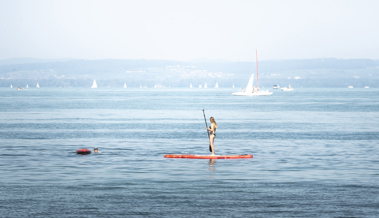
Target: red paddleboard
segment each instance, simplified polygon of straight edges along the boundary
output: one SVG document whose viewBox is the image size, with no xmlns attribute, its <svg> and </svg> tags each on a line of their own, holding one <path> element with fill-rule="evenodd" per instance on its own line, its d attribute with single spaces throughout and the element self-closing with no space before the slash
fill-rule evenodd
<svg viewBox="0 0 379 218">
<path fill-rule="evenodd" d="M 163 157 L 165 158 L 179 158 L 196 159 L 238 159 L 249 158 L 253 158 L 253 156 L 248 154 L 242 155 L 204 155 L 183 154 L 182 154 L 168 154 Z"/>
</svg>

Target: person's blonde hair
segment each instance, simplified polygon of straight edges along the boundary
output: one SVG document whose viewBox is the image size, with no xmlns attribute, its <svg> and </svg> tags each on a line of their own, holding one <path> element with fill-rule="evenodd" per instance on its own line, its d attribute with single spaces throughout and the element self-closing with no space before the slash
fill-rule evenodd
<svg viewBox="0 0 379 218">
<path fill-rule="evenodd" d="M 217 129 L 217 124 L 214 118 L 212 116 L 210 119 L 211 123 L 213 123 L 215 128 Z"/>
</svg>

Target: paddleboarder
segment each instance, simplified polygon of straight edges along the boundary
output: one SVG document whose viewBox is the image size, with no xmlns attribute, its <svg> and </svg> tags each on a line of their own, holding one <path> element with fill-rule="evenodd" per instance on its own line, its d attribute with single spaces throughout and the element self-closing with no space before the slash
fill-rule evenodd
<svg viewBox="0 0 379 218">
<path fill-rule="evenodd" d="M 211 125 L 209 129 L 207 126 L 207 130 L 210 131 L 210 135 L 209 137 L 212 153 L 212 155 L 215 155 L 214 146 L 214 139 L 216 136 L 215 132 L 217 128 L 217 124 L 214 118 L 212 116 L 210 119 Z"/>
</svg>

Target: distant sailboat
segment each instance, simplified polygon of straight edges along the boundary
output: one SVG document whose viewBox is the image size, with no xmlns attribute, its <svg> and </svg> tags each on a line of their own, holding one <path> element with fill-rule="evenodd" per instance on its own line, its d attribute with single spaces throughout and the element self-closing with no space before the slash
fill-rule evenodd
<svg viewBox="0 0 379 218">
<path fill-rule="evenodd" d="M 202 88 L 202 85 L 199 85 L 199 88 Z"/>
<path fill-rule="evenodd" d="M 208 88 L 206 83 L 205 82 L 204 88 Z"/>
<path fill-rule="evenodd" d="M 127 88 L 127 86 L 125 82 L 123 88 Z"/>
<path fill-rule="evenodd" d="M 12 83 L 10 87 L 11 88 L 13 88 Z"/>
<path fill-rule="evenodd" d="M 190 88 L 193 88 L 192 83 L 190 84 Z"/>
<path fill-rule="evenodd" d="M 29 88 L 28 83 L 26 87 L 27 88 Z"/>
<path fill-rule="evenodd" d="M 216 81 L 215 88 L 219 88 L 218 83 Z"/>
<path fill-rule="evenodd" d="M 96 81 L 97 80 L 94 80 L 93 85 L 92 84 L 91 88 L 98 88 Z"/>
<path fill-rule="evenodd" d="M 232 87 L 235 88 L 234 83 Z"/>
<path fill-rule="evenodd" d="M 281 88 L 282 91 L 293 91 L 294 90 L 291 86 L 290 84 L 288 87 Z"/>
<path fill-rule="evenodd" d="M 40 88 L 39 84 L 37 82 L 36 88 Z"/>
<path fill-rule="evenodd" d="M 244 92 L 243 88 L 241 92 L 237 92 L 231 94 L 233 95 L 238 96 L 266 96 L 271 95 L 274 93 L 267 90 L 265 91 L 261 91 L 259 90 L 258 77 L 258 66 L 257 53 L 257 49 L 256 52 L 256 63 L 257 81 L 257 87 L 253 87 L 254 73 L 252 73 L 245 91 Z"/>
</svg>

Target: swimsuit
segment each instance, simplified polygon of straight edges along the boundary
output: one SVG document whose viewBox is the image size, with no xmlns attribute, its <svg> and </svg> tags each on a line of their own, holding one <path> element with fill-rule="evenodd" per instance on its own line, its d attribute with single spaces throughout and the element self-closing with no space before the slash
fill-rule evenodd
<svg viewBox="0 0 379 218">
<path fill-rule="evenodd" d="M 213 131 L 210 131 L 210 135 L 214 135 L 216 137 L 215 131 L 217 130 Z"/>
</svg>

